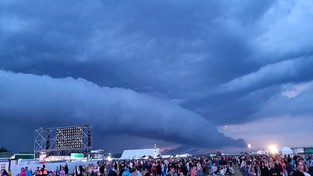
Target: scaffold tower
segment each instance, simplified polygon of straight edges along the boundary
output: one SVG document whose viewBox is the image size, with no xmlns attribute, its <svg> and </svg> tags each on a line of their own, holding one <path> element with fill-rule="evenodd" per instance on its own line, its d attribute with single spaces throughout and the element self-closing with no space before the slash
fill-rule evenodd
<svg viewBox="0 0 313 176">
<path fill-rule="evenodd" d="M 35 130 L 34 153 L 38 156 L 40 152 L 44 152 L 48 155 L 69 155 L 72 153 L 87 153 L 91 151 L 92 147 L 92 141 L 93 143 L 91 132 L 91 125 L 82 125 L 80 126 L 57 127 L 53 128 L 40 128 Z"/>
</svg>

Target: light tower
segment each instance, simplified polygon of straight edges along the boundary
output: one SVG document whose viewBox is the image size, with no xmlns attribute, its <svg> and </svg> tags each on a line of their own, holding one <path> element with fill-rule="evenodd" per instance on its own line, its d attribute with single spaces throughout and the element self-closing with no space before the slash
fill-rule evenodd
<svg viewBox="0 0 313 176">
<path fill-rule="evenodd" d="M 42 152 L 46 153 L 48 155 L 69 155 L 72 153 L 84 153 L 89 152 L 92 148 L 92 142 L 91 125 L 82 125 L 80 126 L 69 126 L 65 127 L 45 128 L 40 128 L 35 130 L 34 151 L 35 154 L 38 155 Z"/>
<path fill-rule="evenodd" d="M 250 154 L 251 150 L 251 146 L 252 148 L 251 144 L 249 144 L 247 145 L 248 149 L 248 153 Z"/>
<path fill-rule="evenodd" d="M 154 160 L 157 156 L 156 147 L 156 144 L 154 144 Z"/>
</svg>

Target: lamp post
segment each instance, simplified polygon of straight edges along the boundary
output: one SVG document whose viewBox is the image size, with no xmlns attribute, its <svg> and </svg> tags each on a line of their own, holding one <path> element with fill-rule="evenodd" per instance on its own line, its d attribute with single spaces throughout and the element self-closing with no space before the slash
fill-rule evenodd
<svg viewBox="0 0 313 176">
<path fill-rule="evenodd" d="M 107 158 L 110 163 L 112 161 L 112 157 L 110 152 L 109 155 Z"/>
<path fill-rule="evenodd" d="M 269 149 L 270 153 L 274 155 L 279 153 L 276 145 L 274 144 L 273 144 L 269 146 Z"/>
</svg>

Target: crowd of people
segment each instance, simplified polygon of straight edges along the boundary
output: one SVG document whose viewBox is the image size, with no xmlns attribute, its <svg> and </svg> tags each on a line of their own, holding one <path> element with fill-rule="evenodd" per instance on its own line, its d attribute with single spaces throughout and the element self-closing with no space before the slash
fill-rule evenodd
<svg viewBox="0 0 313 176">
<path fill-rule="evenodd" d="M 313 176 L 313 156 L 297 155 L 292 157 L 288 156 L 256 155 L 243 155 L 241 156 L 217 156 L 213 157 L 203 156 L 186 158 L 152 159 L 120 160 L 107 160 L 99 161 L 96 163 L 90 163 L 86 165 L 79 165 L 70 170 L 67 164 L 58 166 L 55 170 L 50 170 L 48 171 L 44 165 L 35 171 L 30 170 L 26 167 L 21 168 L 19 176 L 101 176 L 218 176 L 234 175 L 251 176 Z M 11 176 L 10 172 L 2 169 L 1 176 Z"/>
<path fill-rule="evenodd" d="M 215 157 L 211 158 L 207 157 L 196 157 L 192 158 L 178 159 L 179 158 L 171 159 L 144 160 L 122 161 L 117 162 L 117 161 L 114 162 L 112 167 L 109 172 L 108 176 L 143 176 L 141 175 L 148 176 L 195 176 L 218 175 L 234 175 L 233 161 L 234 161 L 232 157 Z M 115 172 L 116 174 L 111 175 L 110 172 Z"/>
<path fill-rule="evenodd" d="M 38 167 L 36 171 L 29 170 L 27 167 L 22 167 L 19 176 L 66 176 L 70 175 L 77 176 L 196 176 L 219 175 L 234 175 L 234 171 L 233 164 L 236 160 L 235 157 L 227 156 L 210 158 L 205 156 L 200 157 L 186 158 L 176 158 L 164 159 L 160 158 L 156 159 L 146 159 L 124 160 L 115 160 L 107 161 L 109 160 L 98 161 L 96 164 L 90 163 L 87 165 L 82 165 L 76 166 L 71 171 L 68 167 L 67 164 L 59 166 L 54 170 L 50 170 L 48 171 L 44 165 L 40 168 Z"/>
<path fill-rule="evenodd" d="M 252 156 L 247 155 L 240 157 L 240 171 L 242 176 L 309 176 L 313 175 L 313 156 L 307 155 L 296 155 L 292 157 L 289 155 L 285 156 L 277 155 L 266 155 L 258 156 L 260 155 Z"/>
</svg>

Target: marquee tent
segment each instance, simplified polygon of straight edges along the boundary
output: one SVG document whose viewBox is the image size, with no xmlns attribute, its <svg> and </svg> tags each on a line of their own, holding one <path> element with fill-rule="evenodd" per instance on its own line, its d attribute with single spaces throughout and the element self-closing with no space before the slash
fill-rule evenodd
<svg viewBox="0 0 313 176">
<path fill-rule="evenodd" d="M 258 150 L 257 153 L 258 155 L 262 155 L 267 154 L 267 152 L 263 150 Z"/>
<path fill-rule="evenodd" d="M 128 150 L 124 150 L 120 159 L 137 159 L 145 157 L 149 157 L 149 156 L 153 158 L 155 156 L 160 156 L 160 148 L 155 148 L 157 149 L 151 148 L 153 149 L 138 149 Z"/>
<path fill-rule="evenodd" d="M 286 147 L 282 147 L 279 151 L 280 154 L 285 155 L 293 155 L 293 150 L 292 152 L 291 148 L 284 146 Z"/>
</svg>

